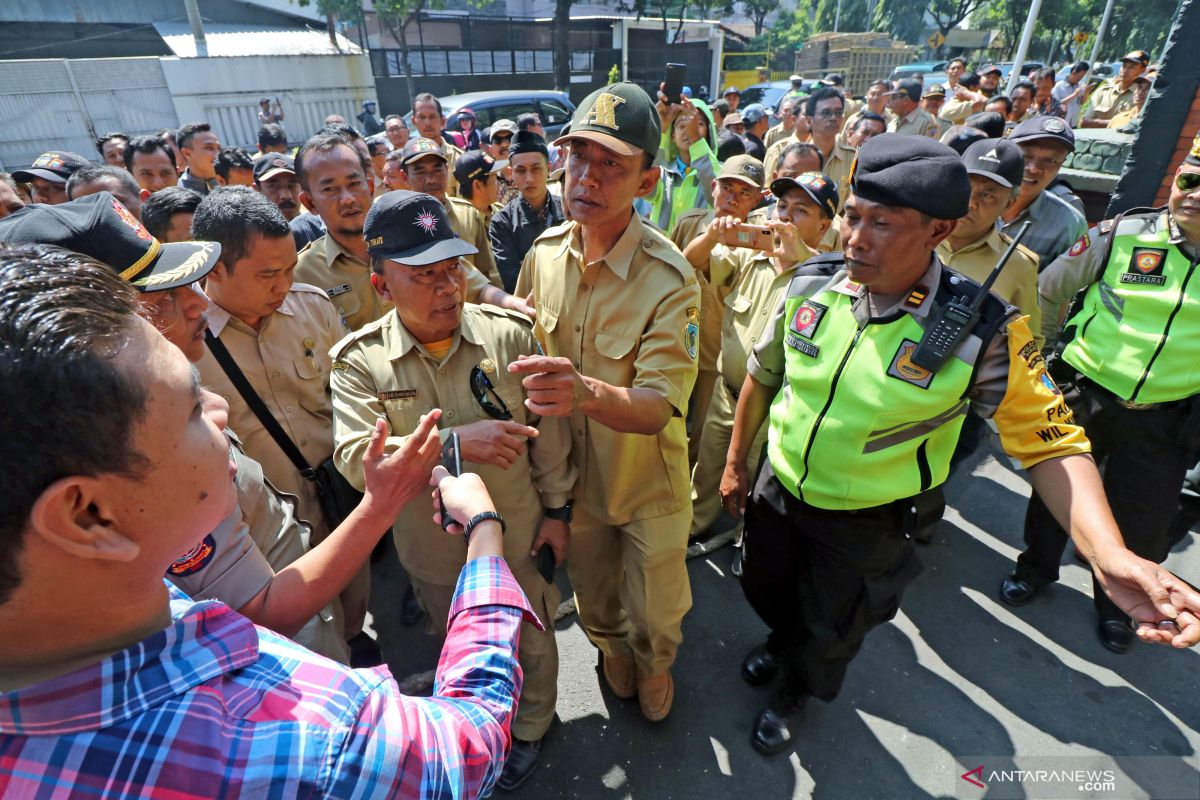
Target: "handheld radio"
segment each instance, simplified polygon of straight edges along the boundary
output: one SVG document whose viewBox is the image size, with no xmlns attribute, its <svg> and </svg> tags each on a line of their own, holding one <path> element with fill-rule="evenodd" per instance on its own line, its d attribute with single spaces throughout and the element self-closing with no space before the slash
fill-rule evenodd
<svg viewBox="0 0 1200 800">
<path fill-rule="evenodd" d="M 937 316 L 926 328 L 911 357 L 912 364 L 932 372 L 937 372 L 949 358 L 969 332 L 973 329 L 979 318 L 981 308 L 991 287 L 1010 258 L 1032 223 L 1027 220 L 1020 228 L 1007 249 L 973 298 L 966 295 L 959 295 L 939 309 Z"/>
</svg>

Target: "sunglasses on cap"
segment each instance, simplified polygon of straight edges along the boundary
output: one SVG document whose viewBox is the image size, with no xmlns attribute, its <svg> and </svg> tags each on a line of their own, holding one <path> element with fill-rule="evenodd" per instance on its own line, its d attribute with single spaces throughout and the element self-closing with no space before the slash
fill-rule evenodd
<svg viewBox="0 0 1200 800">
<path fill-rule="evenodd" d="M 1175 180 L 1175 184 L 1181 191 L 1189 193 L 1200 189 L 1200 173 L 1194 172 L 1179 173 Z"/>
<path fill-rule="evenodd" d="M 492 418 L 498 420 L 512 420 L 513 416 L 506 404 L 496 391 L 490 380 L 480 366 L 474 366 L 470 374 L 470 387 L 473 395 L 485 412 Z"/>
</svg>

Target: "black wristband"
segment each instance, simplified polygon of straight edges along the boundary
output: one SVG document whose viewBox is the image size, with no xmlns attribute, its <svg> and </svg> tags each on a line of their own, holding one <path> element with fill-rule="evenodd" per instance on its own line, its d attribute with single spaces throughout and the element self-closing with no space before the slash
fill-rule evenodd
<svg viewBox="0 0 1200 800">
<path fill-rule="evenodd" d="M 478 514 L 471 518 L 467 523 L 464 529 L 464 542 L 468 544 L 474 529 L 483 522 L 489 520 L 495 520 L 501 525 L 502 534 L 506 533 L 506 524 L 504 519 L 498 512 L 492 511 L 486 511 Z"/>
<path fill-rule="evenodd" d="M 544 507 L 544 516 L 547 518 L 568 523 L 572 522 L 573 516 L 573 504 L 569 502 L 563 506 L 554 508 L 548 507 Z"/>
</svg>

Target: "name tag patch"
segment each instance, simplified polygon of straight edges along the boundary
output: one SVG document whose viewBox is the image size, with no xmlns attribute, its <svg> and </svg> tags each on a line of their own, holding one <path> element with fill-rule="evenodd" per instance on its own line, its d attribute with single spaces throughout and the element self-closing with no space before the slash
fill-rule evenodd
<svg viewBox="0 0 1200 800">
<path fill-rule="evenodd" d="M 924 389 L 928 389 L 934 373 L 913 363 L 911 357 L 917 346 L 917 342 L 905 338 L 893 358 L 887 372 L 889 376 Z"/>
<path fill-rule="evenodd" d="M 810 342 L 804 340 L 793 334 L 789 333 L 785 338 L 785 344 L 796 349 L 801 353 L 812 358 L 817 358 L 820 351 L 820 347 Z"/>
<path fill-rule="evenodd" d="M 810 339 L 814 336 L 821 320 L 828 309 L 824 305 L 808 300 L 803 303 L 795 312 L 790 327 L 793 332 L 805 338 Z"/>
<path fill-rule="evenodd" d="M 351 288 L 349 284 L 341 284 L 327 289 L 327 295 L 332 298 L 351 292 Z"/>
<path fill-rule="evenodd" d="M 1152 285 L 1163 286 L 1167 280 L 1163 274 L 1167 253 L 1165 249 L 1149 248 L 1136 248 L 1133 252 L 1126 272 L 1120 275 L 1120 282 L 1124 284 Z"/>
<path fill-rule="evenodd" d="M 382 402 L 393 400 L 400 400 L 415 399 L 418 391 L 410 389 L 401 390 L 382 392 L 378 394 L 378 399 Z"/>
</svg>

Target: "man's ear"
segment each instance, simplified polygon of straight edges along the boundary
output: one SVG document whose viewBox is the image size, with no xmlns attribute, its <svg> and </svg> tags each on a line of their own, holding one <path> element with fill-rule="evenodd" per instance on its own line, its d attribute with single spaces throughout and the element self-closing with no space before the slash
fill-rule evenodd
<svg viewBox="0 0 1200 800">
<path fill-rule="evenodd" d="M 219 285 L 228 280 L 229 275 L 227 269 L 222 260 L 218 259 L 213 268 L 206 277 L 206 287 L 210 284 L 215 284 Z"/>
<path fill-rule="evenodd" d="M 934 219 L 930 229 L 931 234 L 929 244 L 931 248 L 935 248 L 939 244 L 956 228 L 959 220 Z"/>
<path fill-rule="evenodd" d="M 81 476 L 70 476 L 55 482 L 45 489 L 35 502 L 30 513 L 29 523 L 32 531 L 54 546 L 74 557 L 107 561 L 132 562 L 140 553 L 140 546 L 116 528 L 111 497 L 105 494 L 105 480 Z"/>
<path fill-rule="evenodd" d="M 298 199 L 303 206 L 311 212 L 313 208 L 312 201 L 312 195 L 307 190 L 302 188 L 298 195 Z"/>
<path fill-rule="evenodd" d="M 144 188 L 140 190 L 139 195 L 140 200 L 144 203 L 148 200 L 152 193 L 148 190 Z"/>
<path fill-rule="evenodd" d="M 383 276 L 373 270 L 370 274 L 370 282 L 375 291 L 385 299 L 394 302 Z"/>
<path fill-rule="evenodd" d="M 637 190 L 636 197 L 646 197 L 654 191 L 661 177 L 661 172 L 660 168 L 656 166 L 652 167 L 644 171 Z"/>
</svg>

